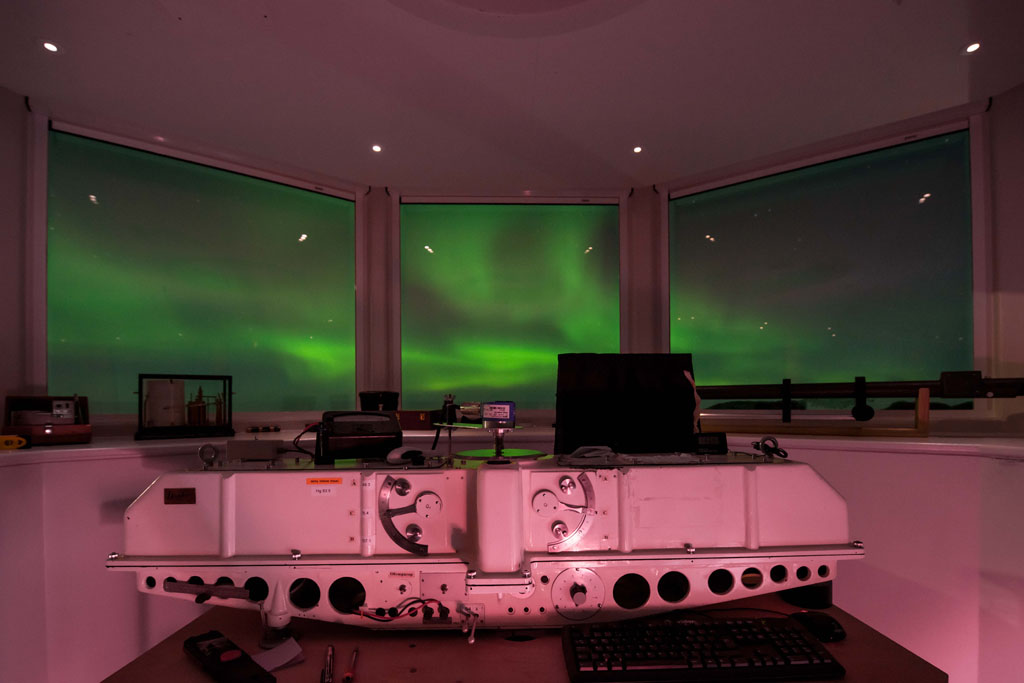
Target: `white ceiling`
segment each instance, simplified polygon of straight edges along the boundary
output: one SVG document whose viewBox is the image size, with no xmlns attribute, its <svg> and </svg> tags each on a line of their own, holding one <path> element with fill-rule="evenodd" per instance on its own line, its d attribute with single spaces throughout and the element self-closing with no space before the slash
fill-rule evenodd
<svg viewBox="0 0 1024 683">
<path fill-rule="evenodd" d="M 662 182 L 996 95 L 1024 81 L 1024 2 L 1017 0 L 283 0 L 4 0 L 0 14 L 0 84 L 56 119 L 143 137 L 163 136 L 172 145 L 243 156 L 277 168 L 293 168 L 357 183 L 460 194 L 624 188 Z M 972 40 L 983 43 L 979 53 L 965 57 L 960 50 Z M 62 47 L 56 56 L 40 48 L 45 39 Z"/>
</svg>

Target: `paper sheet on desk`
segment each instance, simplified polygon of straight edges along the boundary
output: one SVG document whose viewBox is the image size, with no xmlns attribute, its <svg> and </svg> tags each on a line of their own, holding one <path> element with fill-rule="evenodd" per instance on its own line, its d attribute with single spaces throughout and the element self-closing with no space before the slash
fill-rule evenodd
<svg viewBox="0 0 1024 683">
<path fill-rule="evenodd" d="M 301 647 L 294 638 L 289 638 L 280 644 L 269 650 L 264 651 L 252 656 L 252 659 L 267 671 L 271 672 L 289 665 L 304 661 L 304 655 Z"/>
</svg>

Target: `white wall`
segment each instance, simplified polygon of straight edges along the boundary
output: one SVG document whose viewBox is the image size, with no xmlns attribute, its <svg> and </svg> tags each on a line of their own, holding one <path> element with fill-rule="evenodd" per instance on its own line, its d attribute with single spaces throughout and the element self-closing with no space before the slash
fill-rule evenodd
<svg viewBox="0 0 1024 683">
<path fill-rule="evenodd" d="M 841 445 L 801 447 L 797 439 L 788 439 L 785 444 L 792 457 L 812 464 L 847 500 L 852 535 L 865 543 L 866 559 L 841 564 L 833 596 L 836 604 L 948 673 L 951 683 L 1000 683 L 1020 679 L 1024 666 L 1024 552 L 1018 520 L 1024 519 L 1024 441 L 1018 440 L 1017 460 L 999 459 L 938 447 L 929 452 L 906 452 L 911 443 L 878 444 L 877 450 L 843 450 Z"/>
<path fill-rule="evenodd" d="M 123 513 L 129 503 L 162 472 L 198 465 L 195 446 L 183 447 L 180 455 L 142 457 L 141 451 L 106 453 L 98 451 L 88 459 L 47 461 L 53 450 L 0 454 L 0 599 L 5 615 L 0 622 L 0 680 L 15 682 L 93 682 L 104 678 L 202 612 L 203 608 L 186 602 L 155 598 L 137 593 L 134 574 L 109 572 L 104 565 L 108 551 L 123 551 Z M 26 464 L 6 465 L 12 458 L 29 459 Z"/>
<path fill-rule="evenodd" d="M 20 360 L 24 355 L 24 337 L 21 331 L 25 304 L 23 257 L 24 253 L 27 140 L 27 122 L 28 116 L 23 97 L 0 87 L 0 294 L 0 369 L 0 401 L 6 395 L 24 392 L 26 380 Z"/>
</svg>

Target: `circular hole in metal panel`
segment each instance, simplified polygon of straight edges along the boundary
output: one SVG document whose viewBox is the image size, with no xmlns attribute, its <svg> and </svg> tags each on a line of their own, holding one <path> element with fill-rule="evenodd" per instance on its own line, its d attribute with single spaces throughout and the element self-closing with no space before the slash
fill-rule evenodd
<svg viewBox="0 0 1024 683">
<path fill-rule="evenodd" d="M 247 579 L 243 586 L 249 593 L 249 600 L 256 602 L 264 601 L 269 596 L 269 587 L 266 581 L 259 577 L 254 577 Z"/>
<path fill-rule="evenodd" d="M 685 575 L 676 571 L 672 571 L 663 575 L 659 580 L 657 588 L 658 594 L 665 602 L 675 603 L 679 602 L 686 598 L 689 592 L 689 582 Z"/>
<path fill-rule="evenodd" d="M 316 606 L 319 602 L 321 594 L 320 588 L 314 580 L 305 577 L 294 580 L 289 589 L 289 598 L 293 605 L 301 609 L 308 609 Z"/>
<path fill-rule="evenodd" d="M 758 589 L 763 583 L 763 575 L 759 569 L 751 567 L 744 570 L 741 576 L 741 581 L 742 585 L 749 589 Z"/>
<path fill-rule="evenodd" d="M 646 578 L 638 574 L 631 573 L 621 576 L 616 582 L 613 589 L 613 599 L 617 605 L 626 609 L 635 609 L 645 605 L 650 596 L 650 586 Z"/>
<path fill-rule="evenodd" d="M 717 569 L 708 577 L 708 586 L 711 591 L 718 595 L 722 595 L 726 594 L 732 590 L 735 581 L 732 573 L 725 569 Z"/>
<path fill-rule="evenodd" d="M 341 613 L 355 613 L 366 601 L 366 592 L 364 586 L 356 579 L 352 577 L 343 577 L 334 581 L 329 588 L 328 597 L 329 602 L 334 609 Z"/>
</svg>

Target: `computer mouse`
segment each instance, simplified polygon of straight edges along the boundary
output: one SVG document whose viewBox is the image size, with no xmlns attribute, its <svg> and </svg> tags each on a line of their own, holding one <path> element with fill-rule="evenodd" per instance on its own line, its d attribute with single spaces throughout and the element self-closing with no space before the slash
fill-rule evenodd
<svg viewBox="0 0 1024 683">
<path fill-rule="evenodd" d="M 846 636 L 846 632 L 840 623 L 832 616 L 823 612 L 805 610 L 788 615 L 801 624 L 814 636 L 821 642 L 835 642 L 843 640 Z"/>
<path fill-rule="evenodd" d="M 389 452 L 386 457 L 386 461 L 391 464 L 405 464 L 422 465 L 424 461 L 424 454 L 422 450 L 410 447 L 398 447 Z"/>
</svg>

